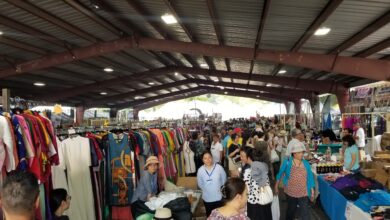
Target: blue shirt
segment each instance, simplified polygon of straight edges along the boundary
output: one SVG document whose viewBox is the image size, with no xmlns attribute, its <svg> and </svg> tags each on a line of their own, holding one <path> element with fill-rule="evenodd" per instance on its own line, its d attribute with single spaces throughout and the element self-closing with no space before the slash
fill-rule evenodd
<svg viewBox="0 0 390 220">
<path fill-rule="evenodd" d="M 283 164 L 282 164 L 278 174 L 277 173 L 276 180 L 279 181 L 283 176 L 283 180 L 282 181 L 284 186 L 287 186 L 290 176 L 291 172 L 291 168 L 293 164 L 292 161 L 293 159 L 290 155 L 290 157 L 285 160 L 284 160 Z M 303 163 L 307 173 L 307 178 L 306 182 L 307 188 L 308 197 L 311 197 L 311 189 L 314 189 L 315 187 L 315 183 L 314 176 L 311 170 L 311 167 L 308 161 L 304 160 L 302 160 Z"/>
<path fill-rule="evenodd" d="M 148 194 L 156 195 L 157 193 L 158 188 L 157 183 L 157 173 L 153 174 L 151 174 L 147 171 L 143 171 L 145 172 L 143 176 L 141 178 L 136 189 L 132 198 L 132 203 L 138 200 L 140 200 L 146 202 Z"/>
<path fill-rule="evenodd" d="M 344 166 L 345 168 L 349 168 L 352 161 L 352 155 L 355 155 L 355 161 L 351 169 L 351 170 L 355 170 L 359 168 L 359 151 L 357 146 L 355 145 L 350 146 L 352 147 L 347 147 L 344 154 Z"/>
<path fill-rule="evenodd" d="M 221 188 L 224 184 L 226 181 L 226 174 L 224 170 L 221 165 L 215 163 L 211 169 L 212 170 L 207 170 L 205 166 L 206 165 L 201 166 L 198 170 L 197 175 L 197 180 L 199 188 L 202 190 L 202 197 L 205 202 L 214 202 L 219 201 L 222 199 Z"/>
</svg>

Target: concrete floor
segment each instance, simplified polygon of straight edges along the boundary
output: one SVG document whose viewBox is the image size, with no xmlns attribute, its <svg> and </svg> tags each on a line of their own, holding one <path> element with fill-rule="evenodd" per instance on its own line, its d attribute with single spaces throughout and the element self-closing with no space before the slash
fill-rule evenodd
<svg viewBox="0 0 390 220">
<path fill-rule="evenodd" d="M 319 201 L 315 203 L 317 204 L 310 204 L 312 205 L 310 213 L 311 214 L 310 219 L 313 220 L 329 220 L 329 219 L 322 209 L 320 204 Z M 279 196 L 279 202 L 280 206 L 281 216 L 280 220 L 284 220 L 287 209 L 287 200 L 285 199 L 285 195 L 281 192 Z M 203 204 L 204 203 L 200 202 L 198 208 L 197 208 L 195 217 L 192 219 L 201 220 L 205 220 L 206 218 Z M 299 213 L 297 213 L 297 218 L 295 219 L 299 219 Z"/>
</svg>

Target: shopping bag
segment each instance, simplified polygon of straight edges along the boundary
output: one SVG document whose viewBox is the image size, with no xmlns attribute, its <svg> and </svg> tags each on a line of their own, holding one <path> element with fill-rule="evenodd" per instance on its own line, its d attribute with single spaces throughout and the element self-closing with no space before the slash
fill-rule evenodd
<svg viewBox="0 0 390 220">
<path fill-rule="evenodd" d="M 274 196 L 273 199 L 271 207 L 272 213 L 272 219 L 275 220 L 279 220 L 280 218 L 280 209 L 278 196 Z"/>
</svg>

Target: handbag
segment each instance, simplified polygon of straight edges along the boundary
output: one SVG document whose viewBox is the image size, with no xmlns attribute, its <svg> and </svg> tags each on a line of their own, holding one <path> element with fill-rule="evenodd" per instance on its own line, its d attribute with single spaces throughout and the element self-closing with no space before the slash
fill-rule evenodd
<svg viewBox="0 0 390 220">
<path fill-rule="evenodd" d="M 271 150 L 271 158 L 270 158 L 272 163 L 275 162 L 279 162 L 280 160 L 278 155 L 275 149 Z"/>
<path fill-rule="evenodd" d="M 259 187 L 259 204 L 261 205 L 265 205 L 271 203 L 273 200 L 273 193 L 271 187 L 269 185 L 265 185 L 267 186 Z"/>
</svg>

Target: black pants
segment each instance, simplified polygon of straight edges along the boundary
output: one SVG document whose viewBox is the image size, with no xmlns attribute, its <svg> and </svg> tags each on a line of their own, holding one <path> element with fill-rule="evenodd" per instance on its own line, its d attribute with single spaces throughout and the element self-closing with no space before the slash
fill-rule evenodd
<svg viewBox="0 0 390 220">
<path fill-rule="evenodd" d="M 287 202 L 288 204 L 286 216 L 286 220 L 294 220 L 295 218 L 295 214 L 297 209 L 297 205 L 299 205 L 300 212 L 301 218 L 299 219 L 306 220 L 310 220 L 310 213 L 309 209 L 310 209 L 309 203 L 309 199 L 307 196 L 299 198 L 295 198 L 290 196 L 286 194 Z"/>
<path fill-rule="evenodd" d="M 217 208 L 222 207 L 223 203 L 222 205 L 222 201 L 210 202 L 206 202 L 203 200 L 206 211 L 206 214 L 208 218 L 209 216 L 213 210 Z"/>
<path fill-rule="evenodd" d="M 272 220 L 272 212 L 271 207 L 272 203 L 265 205 L 255 204 L 247 203 L 247 216 L 252 220 Z"/>
</svg>

